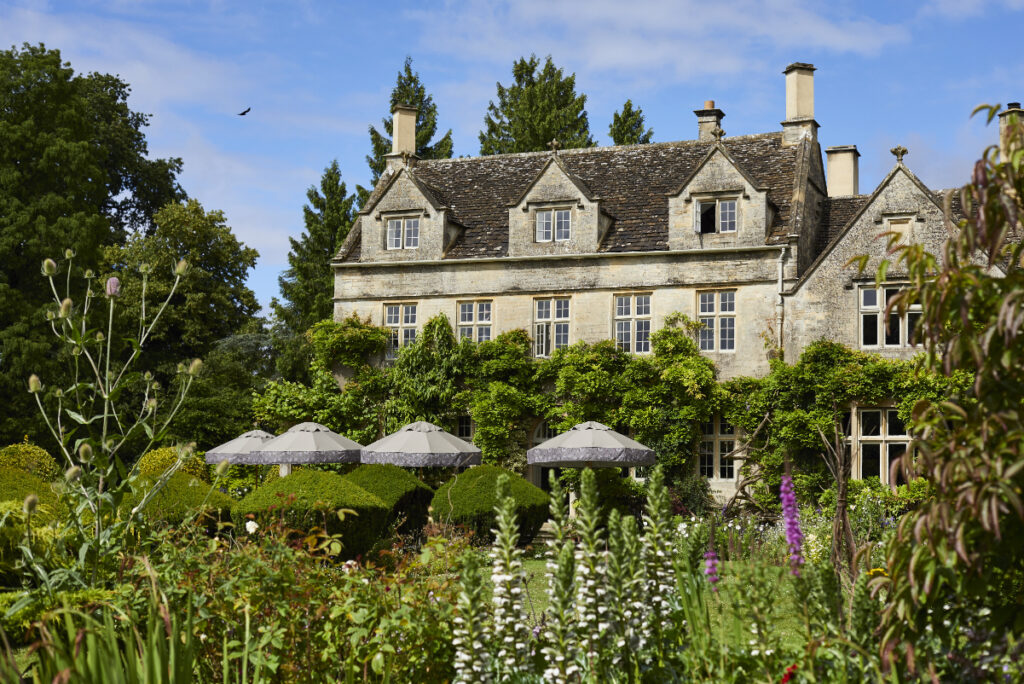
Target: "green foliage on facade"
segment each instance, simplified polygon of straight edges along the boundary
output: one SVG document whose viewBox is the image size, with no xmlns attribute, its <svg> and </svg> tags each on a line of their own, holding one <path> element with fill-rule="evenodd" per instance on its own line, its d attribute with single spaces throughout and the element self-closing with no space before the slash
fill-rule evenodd
<svg viewBox="0 0 1024 684">
<path fill-rule="evenodd" d="M 20 443 L 12 444 L 0 449 L 0 468 L 9 468 L 21 470 L 31 474 L 47 482 L 56 481 L 62 474 L 62 470 L 54 458 L 44 449 L 26 440 Z"/>
<path fill-rule="evenodd" d="M 479 133 L 481 155 L 542 151 L 548 150 L 551 140 L 557 140 L 561 148 L 578 148 L 594 146 L 585 109 L 586 95 L 578 95 L 575 90 L 575 75 L 564 76 L 562 69 L 555 66 L 549 54 L 539 71 L 540 61 L 535 55 L 515 61 L 512 70 L 514 83 L 506 87 L 497 82 L 497 104 L 491 100 L 484 121 L 484 130 Z"/>
<path fill-rule="evenodd" d="M 330 263 L 353 226 L 355 195 L 348 193 L 336 159 L 324 170 L 319 187 L 311 186 L 307 191 L 308 203 L 303 208 L 305 230 L 298 239 L 290 238 L 289 266 L 278 279 L 282 300 L 273 299 L 270 305 L 275 317 L 274 343 L 277 354 L 277 371 L 283 379 L 308 382 L 310 353 L 304 333 L 318 322 L 333 317 L 333 272 Z"/>
<path fill-rule="evenodd" d="M 612 121 L 609 127 L 609 135 L 615 145 L 623 145 L 646 144 L 651 142 L 653 135 L 653 129 L 646 127 L 642 109 L 634 107 L 631 100 L 627 99 L 621 110 L 614 113 Z"/>
<path fill-rule="evenodd" d="M 437 523 L 461 525 L 472 531 L 476 540 L 482 543 L 493 538 L 496 525 L 497 483 L 503 475 L 509 477 L 508 495 L 515 500 L 515 513 L 519 520 L 519 543 L 525 545 L 530 543 L 548 517 L 549 498 L 543 491 L 507 470 L 495 466 L 483 465 L 471 468 L 454 476 L 437 490 L 432 501 L 433 517 Z"/>
<path fill-rule="evenodd" d="M 418 72 L 412 70 L 412 58 L 407 55 L 402 69 L 397 74 L 396 84 L 391 93 L 389 113 L 398 105 L 414 107 L 418 111 L 416 123 L 416 155 L 422 159 L 445 159 L 451 157 L 453 145 L 451 128 L 438 139 L 433 140 L 438 128 L 437 107 L 421 82 Z M 392 151 L 393 122 L 390 116 L 382 119 L 383 134 L 371 125 L 369 131 L 372 152 L 366 159 L 371 171 L 371 184 L 375 186 L 386 166 L 384 157 Z M 361 204 L 368 192 L 360 188 Z"/>
<path fill-rule="evenodd" d="M 351 558 L 367 552 L 382 535 L 390 510 L 383 501 L 355 484 L 334 473 L 308 469 L 303 469 L 288 476 L 271 481 L 236 503 L 232 509 L 232 519 L 240 535 L 248 520 L 255 519 L 262 528 L 279 519 L 287 529 L 308 533 L 315 528 L 329 535 L 340 535 L 344 557 Z M 342 519 L 338 512 L 348 510 Z"/>
<path fill-rule="evenodd" d="M 428 509 L 435 492 L 407 470 L 393 465 L 363 464 L 343 476 L 346 480 L 355 484 L 381 500 L 389 510 L 388 524 L 403 520 L 397 531 L 415 533 L 421 530 L 427 521 Z"/>
</svg>

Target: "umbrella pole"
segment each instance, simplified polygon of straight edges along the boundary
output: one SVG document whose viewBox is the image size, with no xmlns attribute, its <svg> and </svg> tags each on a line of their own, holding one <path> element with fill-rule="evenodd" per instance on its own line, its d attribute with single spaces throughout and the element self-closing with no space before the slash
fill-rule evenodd
<svg viewBox="0 0 1024 684">
<path fill-rule="evenodd" d="M 291 474 L 292 470 L 291 464 L 279 464 L 279 477 L 285 477 Z"/>
</svg>

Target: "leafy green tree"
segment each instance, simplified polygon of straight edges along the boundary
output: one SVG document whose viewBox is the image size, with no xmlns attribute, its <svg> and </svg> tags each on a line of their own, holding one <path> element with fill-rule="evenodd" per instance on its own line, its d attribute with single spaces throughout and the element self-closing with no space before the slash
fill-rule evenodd
<svg viewBox="0 0 1024 684">
<path fill-rule="evenodd" d="M 593 146 L 594 142 L 590 134 L 588 119 L 585 109 L 586 96 L 575 93 L 575 75 L 563 76 L 563 70 L 554 65 L 551 56 L 547 57 L 542 69 L 538 72 L 539 60 L 534 54 L 529 59 L 521 58 L 513 64 L 514 83 L 507 88 L 497 83 L 498 102 L 491 101 L 484 122 L 485 128 L 479 135 L 482 155 L 525 152 L 546 150 L 551 140 L 556 139 L 562 148 L 577 148 Z"/>
<path fill-rule="evenodd" d="M 271 305 L 275 318 L 274 338 L 277 355 L 277 372 L 286 379 L 307 382 L 309 378 L 310 354 L 304 333 L 319 321 L 331 318 L 333 313 L 333 273 L 330 262 L 347 236 L 353 224 L 353 207 L 356 197 L 347 193 L 337 160 L 324 170 L 319 189 L 312 185 L 307 191 L 308 203 L 303 209 L 306 230 L 299 239 L 289 238 L 291 247 L 288 257 L 289 267 L 279 278 L 282 301 L 273 298 Z"/>
<path fill-rule="evenodd" d="M 144 267 L 150 269 L 147 297 L 161 299 L 167 295 L 173 282 L 172 273 L 177 259 L 187 259 L 190 269 L 188 276 L 178 287 L 152 339 L 153 346 L 147 354 L 148 369 L 168 376 L 182 359 L 203 358 L 213 350 L 217 342 L 240 332 L 260 310 L 254 293 L 244 283 L 259 254 L 236 239 L 220 210 L 206 212 L 195 199 L 186 202 L 167 205 L 155 214 L 156 230 L 150 235 L 135 234 L 124 244 L 105 249 L 106 268 L 113 273 L 135 273 Z M 139 279 L 125 277 L 123 287 L 127 302 L 141 301 L 134 289 L 139 287 Z M 139 320 L 139 304 L 125 304 L 125 321 Z"/>
<path fill-rule="evenodd" d="M 148 119 L 127 107 L 128 85 L 115 77 L 101 74 L 79 75 L 61 59 L 59 51 L 27 45 L 0 52 L 0 264 L 0 402 L 5 407 L 0 418 L 0 442 L 20 441 L 26 433 L 39 437 L 45 433 L 25 390 L 27 377 L 34 372 L 58 381 L 61 352 L 47 331 L 44 312 L 50 293 L 38 285 L 39 265 L 45 258 L 60 258 L 67 248 L 78 254 L 75 263 L 98 264 L 103 247 L 123 239 L 127 231 L 152 229 L 154 210 L 164 203 L 185 197 L 175 178 L 181 167 L 180 159 L 149 160 L 143 131 Z"/>
<path fill-rule="evenodd" d="M 641 108 L 634 109 L 631 100 L 627 99 L 620 111 L 616 111 L 613 115 L 613 119 L 609 127 L 609 135 L 615 145 L 629 145 L 650 143 L 653 136 L 653 129 L 645 127 L 645 119 Z"/>
<path fill-rule="evenodd" d="M 451 157 L 453 146 L 451 129 L 432 143 L 437 129 L 437 107 L 420 80 L 419 73 L 412 70 L 412 58 L 407 56 L 402 70 L 398 72 L 396 84 L 391 93 L 389 112 L 397 105 L 414 106 L 418 111 L 416 123 L 416 154 L 422 159 L 442 159 Z M 371 125 L 369 130 L 372 152 L 366 159 L 371 171 L 371 181 L 374 186 L 386 167 L 384 156 L 392 151 L 393 126 L 391 117 L 382 118 L 383 134 Z"/>
</svg>

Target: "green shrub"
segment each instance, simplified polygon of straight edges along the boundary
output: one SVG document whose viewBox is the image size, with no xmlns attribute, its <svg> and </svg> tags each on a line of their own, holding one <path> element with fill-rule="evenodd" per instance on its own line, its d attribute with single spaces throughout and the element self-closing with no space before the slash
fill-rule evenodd
<svg viewBox="0 0 1024 684">
<path fill-rule="evenodd" d="M 340 535 L 343 546 L 342 556 L 350 558 L 366 553 L 380 537 L 385 529 L 389 508 L 377 497 L 337 474 L 309 469 L 303 469 L 283 478 L 276 479 L 264 485 L 235 504 L 232 510 L 232 518 L 239 536 L 250 514 L 262 526 L 280 518 L 286 527 L 306 532 L 315 527 L 325 530 L 329 535 Z M 355 511 L 355 516 L 347 514 L 342 521 L 336 513 L 340 508 Z"/>
<path fill-rule="evenodd" d="M 62 474 L 61 468 L 53 457 L 44 449 L 28 442 L 27 437 L 25 442 L 7 446 L 0 450 L 0 468 L 15 468 L 32 474 L 46 482 L 51 482 L 60 478 Z"/>
<path fill-rule="evenodd" d="M 17 586 L 22 578 L 16 564 L 23 557 L 19 546 L 25 545 L 28 540 L 26 524 L 26 516 L 23 511 L 23 502 L 16 500 L 0 501 L 0 586 Z M 32 532 L 30 548 L 40 566 L 49 566 L 48 552 L 53 551 L 55 556 L 59 556 L 63 547 L 57 545 L 61 542 L 60 532 L 55 524 L 49 523 L 50 514 L 41 506 L 32 518 Z M 5 610 L 0 608 L 0 617 Z"/>
<path fill-rule="evenodd" d="M 404 533 L 412 533 L 420 531 L 427 522 L 428 511 L 434 492 L 416 477 L 404 469 L 393 465 L 364 464 L 343 477 L 379 498 L 389 509 L 388 526 L 401 517 L 405 519 L 398 531 Z"/>
<path fill-rule="evenodd" d="M 102 604 L 112 601 L 116 595 L 114 591 L 99 589 L 86 589 L 74 591 L 58 591 L 51 595 L 43 591 L 37 591 L 32 593 L 33 601 L 10 616 L 6 615 L 9 609 L 22 598 L 23 592 L 0 593 L 0 627 L 11 646 L 22 646 L 34 640 L 34 636 L 30 632 L 32 624 L 40 619 L 47 612 L 66 607 L 72 610 L 90 613 L 100 608 Z"/>
<path fill-rule="evenodd" d="M 158 477 L 164 474 L 177 460 L 180 452 L 174 447 L 166 447 L 147 452 L 139 460 L 137 465 L 139 474 L 145 477 Z M 211 480 L 209 468 L 201 454 L 193 454 L 185 458 L 178 472 L 184 472 L 208 484 Z"/>
<path fill-rule="evenodd" d="M 218 487 L 234 499 L 240 500 L 260 487 L 279 477 L 279 465 L 272 465 L 235 464 L 230 466 L 218 482 Z"/>
<path fill-rule="evenodd" d="M 233 499 L 219 491 L 211 491 L 211 485 L 196 478 L 188 473 L 179 471 L 170 477 L 161 490 L 159 490 L 140 513 L 151 522 L 172 525 L 178 525 L 202 507 L 202 511 L 218 519 L 228 520 Z M 150 477 L 142 480 L 141 486 L 126 499 L 122 509 L 130 511 L 150 489 L 158 478 Z"/>
<path fill-rule="evenodd" d="M 54 487 L 61 487 L 60 483 L 55 485 L 19 468 L 0 467 L 0 501 L 13 501 L 17 503 L 19 510 L 27 495 L 34 494 L 38 497 L 39 501 L 37 513 L 34 517 L 41 522 L 48 522 L 60 513 L 60 499 L 54 491 Z"/>
<path fill-rule="evenodd" d="M 543 491 L 512 472 L 496 466 L 483 465 L 474 467 L 454 477 L 437 490 L 432 501 L 434 519 L 439 522 L 463 525 L 471 530 L 479 540 L 494 540 L 492 531 L 496 526 L 496 483 L 500 474 L 508 474 L 510 478 L 510 493 L 516 502 L 516 512 L 519 524 L 520 544 L 529 544 L 548 517 L 549 498 Z"/>
</svg>

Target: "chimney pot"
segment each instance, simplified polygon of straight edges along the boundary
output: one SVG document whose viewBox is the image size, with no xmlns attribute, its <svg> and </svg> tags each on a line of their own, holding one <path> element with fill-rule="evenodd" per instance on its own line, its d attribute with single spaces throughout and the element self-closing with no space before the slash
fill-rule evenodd
<svg viewBox="0 0 1024 684">
<path fill-rule="evenodd" d="M 715 130 L 721 127 L 721 122 L 725 115 L 721 109 L 716 108 L 714 100 L 706 100 L 704 103 L 704 108 L 699 110 L 693 110 L 698 120 L 698 141 L 709 142 L 715 140 L 713 133 Z"/>
<path fill-rule="evenodd" d="M 851 196 L 859 194 L 859 164 L 858 159 L 860 155 L 855 145 L 830 147 L 826 149 L 827 161 L 827 181 L 828 197 L 834 197 Z"/>
<path fill-rule="evenodd" d="M 416 155 L 416 122 L 418 111 L 415 107 L 403 105 L 397 105 L 392 110 L 393 118 L 392 135 L 393 141 L 392 154 L 399 155 L 403 154 Z"/>
<path fill-rule="evenodd" d="M 1010 159 L 1010 155 L 1021 143 L 1020 137 L 1015 141 L 1013 149 L 1011 149 L 1010 130 L 1010 119 L 1011 115 L 1015 115 L 1018 128 L 1024 125 L 1024 110 L 1022 110 L 1019 102 L 1010 102 L 1004 110 L 999 113 L 1000 155 L 1001 160 L 1006 161 Z M 1024 136 L 1024 133 L 1018 135 Z"/>
<path fill-rule="evenodd" d="M 797 144 L 805 138 L 816 139 L 818 125 L 814 118 L 814 65 L 795 61 L 784 69 L 786 88 L 786 118 L 783 124 L 783 145 Z"/>
</svg>

